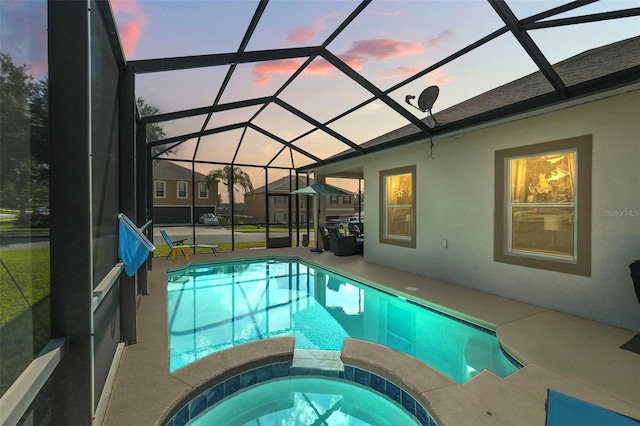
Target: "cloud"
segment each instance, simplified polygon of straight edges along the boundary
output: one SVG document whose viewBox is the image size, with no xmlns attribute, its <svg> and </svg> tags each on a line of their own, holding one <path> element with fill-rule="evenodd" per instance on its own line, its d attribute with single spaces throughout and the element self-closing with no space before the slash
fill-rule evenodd
<svg viewBox="0 0 640 426">
<path fill-rule="evenodd" d="M 446 29 L 434 37 L 430 39 L 425 40 L 423 43 L 423 47 L 426 49 L 436 48 L 441 46 L 443 44 L 450 38 L 454 36 L 454 31 L 451 29 Z"/>
<path fill-rule="evenodd" d="M 445 30 L 434 37 L 423 41 L 415 42 L 400 41 L 387 38 L 382 38 L 366 40 L 357 40 L 353 42 L 350 49 L 337 56 L 354 70 L 360 71 L 368 61 L 373 60 L 384 61 L 409 55 L 419 54 L 429 49 L 437 48 L 446 42 L 454 33 L 450 30 Z M 254 84 L 261 87 L 269 83 L 271 74 L 278 73 L 293 73 L 302 62 L 298 60 L 285 60 L 255 65 L 253 72 L 255 77 Z M 336 69 L 323 59 L 317 58 L 303 72 L 308 75 L 327 76 Z M 392 78 L 415 74 L 418 70 L 407 67 L 398 67 L 392 71 L 380 73 L 379 78 Z"/>
<path fill-rule="evenodd" d="M 347 58 L 358 58 L 362 60 L 366 58 L 374 58 L 378 60 L 386 60 L 398 57 L 419 53 L 423 50 L 422 43 L 418 42 L 406 42 L 389 39 L 374 39 L 372 40 L 360 40 L 352 43 L 353 47 L 343 55 Z"/>
<path fill-rule="evenodd" d="M 380 60 L 384 60 L 419 52 L 421 49 L 421 43 L 414 43 L 402 42 L 386 39 L 380 39 L 376 40 L 367 40 L 357 41 L 352 44 L 353 47 L 345 53 L 337 56 L 356 71 L 362 69 L 364 63 L 373 58 Z M 264 87 L 269 81 L 272 74 L 277 74 L 292 73 L 302 64 L 301 60 L 294 59 L 290 60 L 282 60 L 256 64 L 253 69 L 254 79 L 255 86 Z M 303 72 L 309 75 L 324 76 L 329 74 L 336 69 L 329 63 L 322 58 L 318 58 L 311 63 Z"/>
<path fill-rule="evenodd" d="M 148 23 L 148 19 L 141 6 L 136 0 L 111 0 L 111 4 L 118 24 L 118 28 L 123 49 L 126 57 L 131 57 L 134 55 L 136 46 L 142 33 L 142 28 Z"/>
<path fill-rule="evenodd" d="M 304 43 L 308 41 L 326 29 L 327 25 L 326 24 L 327 20 L 337 15 L 337 13 L 332 13 L 330 14 L 323 15 L 314 20 L 309 26 L 302 26 L 289 30 L 287 36 L 287 41 L 291 43 L 295 43 L 297 44 Z"/>
<path fill-rule="evenodd" d="M 441 85 L 446 84 L 453 80 L 452 76 L 447 74 L 443 69 L 437 69 L 426 75 L 428 84 L 432 84 Z"/>
<path fill-rule="evenodd" d="M 335 67 L 324 59 L 322 58 L 316 58 L 304 71 L 305 74 L 320 76 L 324 76 L 329 74 L 336 69 Z"/>
<path fill-rule="evenodd" d="M 286 60 L 272 61 L 260 63 L 255 65 L 252 71 L 254 75 L 254 84 L 259 87 L 265 86 L 269 81 L 272 74 L 291 74 L 297 70 L 302 65 L 302 61 L 297 59 L 288 59 Z"/>
</svg>

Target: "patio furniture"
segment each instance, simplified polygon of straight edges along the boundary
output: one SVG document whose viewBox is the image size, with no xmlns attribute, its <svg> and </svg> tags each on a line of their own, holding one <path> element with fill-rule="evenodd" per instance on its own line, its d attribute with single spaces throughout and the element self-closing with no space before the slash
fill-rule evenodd
<svg viewBox="0 0 640 426">
<path fill-rule="evenodd" d="M 164 230 L 161 230 L 160 233 L 167 244 L 171 250 L 169 254 L 165 257 L 168 258 L 170 255 L 175 262 L 178 250 L 182 253 L 186 260 L 189 261 L 189 248 L 204 248 L 211 249 L 215 256 L 217 256 L 217 245 L 199 244 L 184 244 L 185 239 L 176 240 L 172 240 Z"/>
<path fill-rule="evenodd" d="M 354 234 L 358 237 L 364 237 L 364 223 L 362 222 L 355 222 L 353 223 L 349 223 L 349 232 L 350 234 Z"/>
<path fill-rule="evenodd" d="M 324 250 L 330 250 L 330 245 L 329 234 L 326 228 L 322 226 L 318 226 L 319 235 L 321 236 Z"/>
<path fill-rule="evenodd" d="M 331 228 L 328 230 L 329 234 L 330 246 L 335 255 L 342 256 L 355 255 L 358 251 L 356 239 L 356 235 L 352 235 L 342 236 L 338 228 Z"/>
</svg>

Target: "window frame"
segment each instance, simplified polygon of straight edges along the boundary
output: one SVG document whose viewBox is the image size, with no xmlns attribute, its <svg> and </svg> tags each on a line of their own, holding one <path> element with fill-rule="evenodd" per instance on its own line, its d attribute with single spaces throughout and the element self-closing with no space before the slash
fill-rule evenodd
<svg viewBox="0 0 640 426">
<path fill-rule="evenodd" d="M 338 195 L 329 195 L 329 204 L 332 205 L 337 205 L 339 204 Z"/>
<path fill-rule="evenodd" d="M 209 186 L 205 183 L 207 182 L 198 182 L 198 198 L 201 199 L 209 199 Z M 202 196 L 202 189 L 204 186 L 206 195 L 204 196 Z"/>
<path fill-rule="evenodd" d="M 184 181 L 178 181 L 176 184 L 176 195 L 177 199 L 188 199 L 188 182 Z M 185 195 L 183 196 L 180 195 L 181 190 L 180 189 L 180 185 L 183 184 L 184 184 L 185 188 L 185 192 L 184 190 Z"/>
<path fill-rule="evenodd" d="M 154 183 L 154 197 L 163 199 L 166 198 L 166 181 L 162 180 L 156 180 Z M 158 195 L 158 184 L 162 184 L 162 189 L 163 195 Z"/>
<path fill-rule="evenodd" d="M 584 135 L 576 137 L 495 151 L 494 261 L 502 263 L 585 276 L 591 276 L 591 216 L 592 144 L 592 135 Z M 576 165 L 575 169 L 574 218 L 574 258 L 516 250 L 512 250 L 511 245 L 512 238 L 510 213 L 512 205 L 509 161 L 570 151 L 575 152 Z M 540 206 L 535 202 L 531 207 Z M 554 207 L 554 203 L 547 206 Z"/>
<path fill-rule="evenodd" d="M 416 165 L 411 165 L 392 169 L 382 170 L 379 173 L 379 198 L 380 202 L 379 239 L 379 243 L 415 249 L 417 240 L 417 208 L 416 204 L 417 198 L 417 169 Z M 393 176 L 404 175 L 411 174 L 411 200 L 409 205 L 411 218 L 409 225 L 409 238 L 399 238 L 388 235 L 387 224 L 387 217 L 388 209 L 386 187 L 387 189 L 387 179 Z"/>
</svg>

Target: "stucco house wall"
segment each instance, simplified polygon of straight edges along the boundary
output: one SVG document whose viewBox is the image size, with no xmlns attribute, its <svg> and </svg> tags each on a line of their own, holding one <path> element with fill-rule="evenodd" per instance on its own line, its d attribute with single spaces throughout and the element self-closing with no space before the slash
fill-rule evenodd
<svg viewBox="0 0 640 426">
<path fill-rule="evenodd" d="M 288 223 L 289 219 L 289 211 L 287 201 L 291 187 L 295 188 L 295 180 L 293 180 L 294 184 L 290 186 L 289 177 L 284 177 L 269 183 L 268 194 L 280 197 L 277 203 L 275 197 L 270 197 L 270 203 L 269 207 L 270 217 L 270 223 L 276 223 L 283 222 Z M 265 223 L 265 201 L 266 195 L 265 191 L 266 187 L 262 186 L 254 191 L 245 193 L 244 200 L 245 215 L 253 217 L 259 223 Z M 345 219 L 353 215 L 357 205 L 354 195 L 347 198 L 349 202 L 345 203 L 345 197 L 338 196 L 335 204 L 330 204 L 329 197 L 322 197 L 326 199 L 326 217 L 337 219 Z M 305 222 L 306 218 L 307 203 L 311 203 L 311 207 L 313 210 L 313 197 L 305 196 L 299 196 L 300 222 Z M 302 188 L 307 186 L 307 181 L 306 177 L 299 177 L 298 182 L 298 188 Z M 313 213 L 311 210 L 309 219 L 313 221 Z M 292 214 L 295 214 L 295 204 L 293 205 Z M 292 202 L 295 203 L 294 198 L 291 198 Z M 309 183 L 315 182 L 310 179 Z"/>
<path fill-rule="evenodd" d="M 430 151 L 428 140 L 316 169 L 316 175 L 328 175 L 348 167 L 362 165 L 367 188 L 367 230 L 365 242 L 365 257 L 367 261 L 420 274 L 440 280 L 633 330 L 640 330 L 640 306 L 633 289 L 629 266 L 635 259 L 640 259 L 640 143 L 640 89 L 637 84 L 632 91 L 529 117 L 436 140 L 433 152 L 434 159 L 427 158 Z M 495 262 L 493 256 L 494 234 L 494 185 L 495 151 L 503 149 L 574 137 L 583 135 L 593 135 L 592 179 L 591 276 L 581 276 Z M 417 247 L 413 249 L 379 243 L 379 210 L 370 206 L 379 205 L 379 171 L 413 164 L 417 165 Z M 446 239 L 448 243 L 446 249 L 441 242 Z"/>
<path fill-rule="evenodd" d="M 192 170 L 167 161 L 158 161 L 153 163 L 153 184 L 151 188 L 153 196 L 154 220 L 159 224 L 190 224 L 198 221 L 198 217 L 203 213 L 212 212 L 217 214 L 219 198 L 218 193 L 218 182 L 214 181 L 208 187 L 208 193 L 206 197 L 201 197 L 199 191 L 199 183 L 205 183 L 205 175 L 195 172 L 195 182 L 192 182 Z M 178 182 L 186 182 L 186 197 L 182 198 L 178 197 Z M 158 196 L 156 189 L 156 182 L 164 182 L 165 191 L 163 196 Z M 192 200 L 195 187 L 195 202 Z"/>
</svg>

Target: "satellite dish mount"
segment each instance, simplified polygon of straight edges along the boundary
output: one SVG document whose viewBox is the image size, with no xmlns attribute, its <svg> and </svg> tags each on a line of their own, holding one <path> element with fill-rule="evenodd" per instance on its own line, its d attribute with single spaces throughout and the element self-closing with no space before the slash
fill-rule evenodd
<svg viewBox="0 0 640 426">
<path fill-rule="evenodd" d="M 431 110 L 439 94 L 439 88 L 436 86 L 430 86 L 421 93 L 418 98 L 417 106 L 411 103 L 411 100 L 416 98 L 412 95 L 407 95 L 405 99 L 406 103 L 423 112 L 428 112 L 430 116 L 434 122 L 434 127 L 439 124 L 433 115 Z"/>
</svg>

